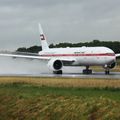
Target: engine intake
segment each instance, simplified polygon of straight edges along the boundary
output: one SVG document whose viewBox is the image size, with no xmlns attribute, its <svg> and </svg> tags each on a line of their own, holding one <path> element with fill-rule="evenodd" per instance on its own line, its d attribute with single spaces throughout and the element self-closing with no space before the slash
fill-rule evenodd
<svg viewBox="0 0 120 120">
<path fill-rule="evenodd" d="M 62 62 L 60 60 L 56 60 L 56 62 L 55 60 L 53 65 L 54 69 L 59 70 L 62 68 Z"/>
<path fill-rule="evenodd" d="M 49 70 L 50 69 L 54 71 L 57 71 L 62 69 L 63 65 L 62 61 L 61 60 L 51 59 L 48 63 Z"/>
</svg>

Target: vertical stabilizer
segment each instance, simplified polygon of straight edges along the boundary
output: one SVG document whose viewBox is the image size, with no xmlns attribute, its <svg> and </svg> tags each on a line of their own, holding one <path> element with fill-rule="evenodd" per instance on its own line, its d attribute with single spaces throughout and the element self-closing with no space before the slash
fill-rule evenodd
<svg viewBox="0 0 120 120">
<path fill-rule="evenodd" d="M 42 50 L 49 49 L 46 39 L 45 35 L 44 34 L 40 23 L 39 22 L 39 27 L 40 37 L 42 48 Z"/>
</svg>

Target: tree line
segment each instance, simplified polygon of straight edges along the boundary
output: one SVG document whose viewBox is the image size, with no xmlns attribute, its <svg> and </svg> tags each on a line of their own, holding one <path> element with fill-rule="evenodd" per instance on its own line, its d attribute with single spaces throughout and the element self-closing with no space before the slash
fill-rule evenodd
<svg viewBox="0 0 120 120">
<path fill-rule="evenodd" d="M 74 43 L 61 43 L 57 44 L 53 45 L 55 44 L 50 44 L 49 47 L 52 48 L 58 48 L 73 47 L 80 47 L 84 46 L 89 47 L 102 46 L 107 47 L 111 49 L 116 53 L 120 53 L 120 42 L 118 41 L 106 41 L 94 40 L 90 42 L 86 42 Z M 16 52 L 26 52 L 33 53 L 37 53 L 42 50 L 42 47 L 40 46 L 31 46 L 33 47 L 25 48 L 27 47 L 22 47 L 17 49 Z"/>
</svg>

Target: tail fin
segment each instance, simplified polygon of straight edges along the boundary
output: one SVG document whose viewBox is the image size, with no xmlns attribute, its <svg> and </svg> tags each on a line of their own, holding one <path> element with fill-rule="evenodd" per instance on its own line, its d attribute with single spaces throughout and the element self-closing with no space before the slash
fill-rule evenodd
<svg viewBox="0 0 120 120">
<path fill-rule="evenodd" d="M 44 34 L 40 23 L 39 22 L 39 27 L 40 37 L 42 48 L 42 50 L 49 49 L 46 39 Z"/>
</svg>

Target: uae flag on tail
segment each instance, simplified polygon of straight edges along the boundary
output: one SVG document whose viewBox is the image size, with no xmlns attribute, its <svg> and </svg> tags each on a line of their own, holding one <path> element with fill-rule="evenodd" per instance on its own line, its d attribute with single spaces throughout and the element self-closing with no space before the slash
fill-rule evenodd
<svg viewBox="0 0 120 120">
<path fill-rule="evenodd" d="M 45 36 L 42 34 L 41 33 L 40 38 L 41 40 L 45 40 Z"/>
</svg>

